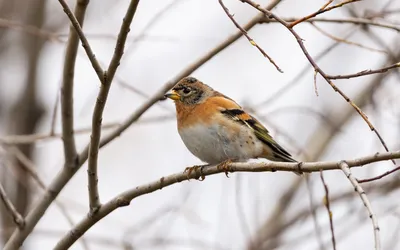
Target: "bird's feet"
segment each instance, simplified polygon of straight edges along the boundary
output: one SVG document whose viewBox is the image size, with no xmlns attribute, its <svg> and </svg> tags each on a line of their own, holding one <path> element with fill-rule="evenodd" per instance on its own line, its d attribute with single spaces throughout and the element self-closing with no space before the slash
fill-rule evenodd
<svg viewBox="0 0 400 250">
<path fill-rule="evenodd" d="M 229 164 L 230 164 L 234 161 L 230 159 L 228 159 L 222 162 L 217 165 L 217 169 L 222 170 L 224 170 L 226 176 L 229 178 L 228 173 L 230 171 Z"/>
<path fill-rule="evenodd" d="M 205 164 L 207 165 L 196 165 L 192 167 L 189 167 L 185 168 L 184 173 L 186 173 L 187 179 L 190 179 L 190 176 L 193 171 L 196 172 L 199 170 L 200 172 L 200 181 L 203 181 L 205 178 L 204 174 L 203 176 L 203 171 L 202 171 L 204 167 L 209 166 L 209 164 Z"/>
</svg>

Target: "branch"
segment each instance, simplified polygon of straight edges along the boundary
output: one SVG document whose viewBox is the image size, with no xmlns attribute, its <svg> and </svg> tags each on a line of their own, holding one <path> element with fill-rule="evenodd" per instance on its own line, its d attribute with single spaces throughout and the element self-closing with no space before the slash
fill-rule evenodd
<svg viewBox="0 0 400 250">
<path fill-rule="evenodd" d="M 66 14 L 70 20 L 72 25 L 75 28 L 70 27 L 70 36 L 73 36 L 75 40 L 77 34 L 82 43 L 83 48 L 84 48 L 89 59 L 98 77 L 101 82 L 103 79 L 103 71 L 92 50 L 87 39 L 82 30 L 81 26 L 83 22 L 83 17 L 85 13 L 86 8 L 90 0 L 77 0 L 75 10 L 75 16 L 72 12 L 64 0 L 59 0 L 59 1 L 63 8 Z M 82 15 L 82 17 L 79 16 Z"/>
<path fill-rule="evenodd" d="M 380 230 L 377 219 L 374 213 L 373 213 L 371 205 L 365 192 L 352 174 L 349 168 L 350 168 L 350 164 L 347 163 L 349 162 L 342 161 L 339 165 L 342 170 L 351 183 L 355 189 L 359 194 L 362 201 L 368 212 L 370 218 L 372 222 L 374 233 L 375 246 L 375 250 L 380 250 L 381 248 L 380 237 L 379 232 Z"/>
<path fill-rule="evenodd" d="M 296 25 L 300 23 L 310 19 L 318 15 L 326 12 L 343 6 L 347 4 L 359 1 L 361 0 L 347 0 L 330 7 L 327 6 L 333 2 L 333 0 L 330 0 L 325 4 L 317 11 L 309 15 L 292 22 L 292 23 L 289 24 L 288 27 L 292 28 Z"/>
<path fill-rule="evenodd" d="M 378 27 L 383 28 L 390 29 L 397 32 L 400 32 L 400 27 L 392 24 L 379 22 L 372 20 L 364 18 L 350 18 L 352 17 L 346 18 L 325 18 L 317 17 L 319 18 L 314 18 L 307 20 L 303 21 L 306 22 L 311 23 L 315 22 L 334 23 L 347 23 L 359 25 L 366 25 Z M 261 21 L 261 22 L 266 23 L 271 23 L 278 22 L 277 20 L 271 19 L 267 17 L 264 17 Z M 298 19 L 299 18 L 281 18 L 287 22 L 292 22 Z"/>
<path fill-rule="evenodd" d="M 0 197 L 6 209 L 11 215 L 12 216 L 15 223 L 18 227 L 22 229 L 24 227 L 25 223 L 24 219 L 14 206 L 11 201 L 8 197 L 2 184 L 0 182 Z"/>
<path fill-rule="evenodd" d="M 357 180 L 358 183 L 364 183 L 374 181 L 380 179 L 393 173 L 400 170 L 400 166 L 399 166 L 395 168 L 382 174 L 372 178 L 363 179 L 361 180 Z"/>
<path fill-rule="evenodd" d="M 342 91 L 329 79 L 327 74 L 321 69 L 310 55 L 304 44 L 302 39 L 292 27 L 285 21 L 273 13 L 268 10 L 263 9 L 257 4 L 251 0 L 240 0 L 241 2 L 246 3 L 263 13 L 268 17 L 276 20 L 289 30 L 289 31 L 296 39 L 296 40 L 307 59 L 314 69 L 316 71 L 320 74 L 333 89 L 335 91 L 339 93 L 343 98 L 347 102 L 351 105 L 367 124 L 369 126 L 370 130 L 374 132 L 383 146 L 388 153 L 389 149 L 380 134 L 369 120 L 367 116 L 348 96 Z M 396 163 L 392 160 L 393 164 Z"/>
<path fill-rule="evenodd" d="M 362 76 L 370 75 L 375 74 L 388 72 L 389 70 L 397 68 L 400 68 L 400 62 L 399 62 L 392 65 L 378 69 L 374 70 L 364 70 L 354 74 L 344 75 L 338 75 L 334 76 L 330 75 L 327 75 L 327 78 L 332 79 L 347 79 L 354 78 Z"/>
<path fill-rule="evenodd" d="M 62 121 L 62 131 L 63 143 L 65 162 L 65 166 L 72 168 L 76 168 L 77 151 L 74 136 L 74 121 L 73 98 L 74 76 L 75 65 L 79 41 L 77 34 L 73 26 L 70 26 L 70 30 L 66 48 L 64 63 L 62 86 L 61 87 L 61 99 Z M 61 0 L 60 3 L 65 5 L 64 9 L 68 16 L 72 16 L 77 25 L 83 25 L 84 17 L 89 0 L 77 1 L 75 9 L 75 15 L 71 12 L 65 2 Z"/>
<path fill-rule="evenodd" d="M 232 14 L 229 13 L 229 9 L 225 6 L 222 0 L 218 0 L 221 6 L 226 14 L 231 20 L 234 24 L 246 38 L 247 38 L 251 45 L 255 46 L 261 53 L 261 54 L 269 60 L 275 67 L 280 73 L 284 73 L 283 72 L 270 56 L 248 35 L 247 31 L 240 26 L 234 18 Z"/>
<path fill-rule="evenodd" d="M 97 213 L 86 216 L 69 232 L 58 242 L 54 249 L 56 250 L 67 249 L 88 230 L 100 220 L 115 210 L 120 207 L 128 206 L 132 200 L 140 196 L 151 193 L 163 188 L 180 182 L 216 174 L 226 171 L 214 166 L 209 166 L 190 173 L 185 172 L 181 173 L 173 174 L 147 184 L 133 188 L 122 193 L 100 207 Z M 261 163 L 233 163 L 229 165 L 229 172 L 273 172 L 277 171 L 302 172 L 317 172 L 321 170 L 325 170 L 342 169 L 343 161 L 338 162 L 320 162 L 298 163 L 269 162 Z M 400 158 L 400 151 L 389 153 L 378 153 L 371 156 L 346 161 L 348 167 L 361 167 L 370 163 L 393 159 Z"/>
<path fill-rule="evenodd" d="M 92 131 L 89 149 L 88 170 L 88 185 L 90 208 L 91 212 L 96 212 L 100 206 L 100 202 L 98 190 L 98 179 L 97 175 L 98 155 L 100 142 L 102 117 L 105 106 L 111 85 L 113 79 L 123 54 L 127 36 L 130 30 L 130 26 L 137 9 L 140 0 L 131 1 L 122 23 L 116 44 L 115 50 L 109 66 L 107 72 L 104 72 L 102 84 L 99 91 L 93 113 L 92 122 Z"/>
</svg>

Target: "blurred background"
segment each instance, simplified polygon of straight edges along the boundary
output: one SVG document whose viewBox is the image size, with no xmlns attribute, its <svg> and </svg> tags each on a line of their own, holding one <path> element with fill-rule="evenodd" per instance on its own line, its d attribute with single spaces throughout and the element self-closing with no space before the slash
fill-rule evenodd
<svg viewBox="0 0 400 250">
<path fill-rule="evenodd" d="M 319 172 L 300 178 L 291 173 L 277 172 L 273 173 L 233 173 L 228 180 L 223 174 L 207 177 L 204 182 L 195 181 L 183 182 L 133 200 L 129 206 L 116 210 L 89 230 L 71 249 L 308 249 L 332 249 L 329 217 L 323 203 L 325 193 Z M 244 36 L 197 69 L 192 75 L 235 100 L 263 122 L 275 138 L 298 159 L 306 161 L 336 161 L 370 155 L 384 150 L 377 137 L 351 106 L 320 77 L 316 78 L 317 96 L 314 85 L 314 72 L 293 36 L 279 23 L 259 23 L 248 33 L 274 60 L 285 73 L 279 73 Z M 69 21 L 58 1 L 34 0 L 0 0 L 0 182 L 19 212 L 25 216 L 64 163 L 61 137 L 61 122 L 59 98 Z M 103 120 L 103 135 L 121 123 L 170 79 L 237 31 L 216 0 L 178 0 L 166 1 L 149 0 L 140 2 L 132 24 L 123 58 L 112 85 Z M 302 23 L 295 27 L 312 56 L 326 73 L 333 75 L 354 73 L 362 70 L 380 68 L 400 61 L 400 0 L 366 0 L 346 5 L 318 17 L 329 19 L 349 19 L 362 18 L 389 25 L 385 27 L 333 22 Z M 186 149 L 177 132 L 173 102 L 165 101 L 156 104 L 125 132 L 101 150 L 99 156 L 99 189 L 101 201 L 105 202 L 126 190 L 201 163 Z M 364 111 L 381 134 L 390 150 L 398 150 L 400 146 L 400 71 L 396 69 L 383 73 L 334 82 Z M 341 171 L 328 171 L 323 173 L 328 186 L 336 240 L 338 249 L 373 249 L 373 231 L 370 219 L 358 195 Z M 66 186 L 24 244 L 23 249 L 51 249 L 65 233 L 88 212 L 87 174 L 85 165 Z M 129 1 L 90 1 L 83 29 L 98 59 L 104 67 L 108 65 L 114 50 L 117 35 Z M 383 249 L 400 249 L 398 241 L 400 233 L 399 173 L 363 185 L 379 220 Z M 79 151 L 86 146 L 90 138 L 91 117 L 100 83 L 81 45 L 76 60 L 74 98 L 76 139 Z M 282 0 L 273 11 L 281 17 L 297 19 L 317 11 L 326 0 Z M 242 26 L 259 13 L 252 8 L 236 0 L 225 0 L 225 4 Z M 357 178 L 373 177 L 395 167 L 390 161 L 352 170 Z M 6 242 L 16 225 L 1 203 L 1 243 Z M 23 141 L 13 140 L 13 135 L 27 135 Z M 269 0 L 258 0 L 259 5 L 266 6 Z M 72 9 L 76 1 L 67 1 Z"/>
</svg>

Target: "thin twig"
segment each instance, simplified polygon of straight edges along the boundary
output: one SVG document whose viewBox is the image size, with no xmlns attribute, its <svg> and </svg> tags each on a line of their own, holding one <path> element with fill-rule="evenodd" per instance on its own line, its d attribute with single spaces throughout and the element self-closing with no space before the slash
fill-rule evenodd
<svg viewBox="0 0 400 250">
<path fill-rule="evenodd" d="M 317 97 L 319 96 L 317 84 L 317 77 L 318 71 L 316 70 L 314 70 L 314 91 Z"/>
<path fill-rule="evenodd" d="M 333 0 L 329 0 L 329 1 L 317 11 L 309 15 L 292 22 L 292 23 L 289 24 L 288 27 L 292 28 L 296 25 L 300 23 L 310 19 L 318 15 L 332 10 L 343 6 L 347 4 L 359 1 L 361 0 L 347 0 L 337 4 L 333 6 L 328 7 L 329 4 L 333 2 Z"/>
<path fill-rule="evenodd" d="M 187 181 L 191 179 L 198 179 L 202 177 L 222 173 L 225 171 L 217 166 L 209 166 L 199 170 L 190 172 L 186 172 L 174 174 L 164 177 L 150 183 L 140 186 L 134 188 L 121 193 L 100 207 L 97 213 L 86 216 L 69 232 L 60 239 L 54 249 L 56 250 L 67 249 L 88 230 L 100 220 L 115 210 L 120 207 L 128 206 L 132 200 L 138 197 L 161 189 L 183 181 Z M 343 169 L 343 161 L 337 162 L 323 162 L 297 163 L 270 162 L 260 163 L 233 163 L 229 165 L 228 172 L 262 172 L 269 171 L 273 172 L 277 171 L 304 172 L 317 172 L 321 170 Z M 400 151 L 389 153 L 380 153 L 352 160 L 346 161 L 347 170 L 350 167 L 362 167 L 370 163 L 392 159 L 400 158 Z M 355 180 L 354 177 L 350 177 Z"/>
<path fill-rule="evenodd" d="M 229 13 L 229 9 L 225 6 L 222 0 L 218 0 L 221 6 L 226 14 L 231 20 L 234 24 L 248 40 L 249 41 L 251 45 L 255 46 L 261 53 L 261 54 L 269 60 L 275 67 L 280 73 L 284 73 L 283 72 L 270 56 L 250 37 L 245 29 L 241 27 L 238 23 L 234 18 L 232 14 Z"/>
<path fill-rule="evenodd" d="M 357 178 L 357 182 L 360 183 L 364 183 L 374 181 L 380 179 L 393 173 L 400 170 L 400 166 L 399 166 L 395 168 L 382 174 L 372 178 L 370 178 L 359 180 Z"/>
<path fill-rule="evenodd" d="M 24 219 L 21 215 L 16 209 L 9 198 L 8 197 L 2 184 L 0 182 L 0 197 L 6 209 L 12 217 L 16 225 L 21 229 L 24 227 L 25 223 Z"/>
<path fill-rule="evenodd" d="M 55 130 L 57 119 L 58 108 L 60 103 L 60 98 L 61 94 L 60 91 L 61 87 L 59 87 L 57 93 L 55 102 L 53 107 L 52 114 L 51 122 L 50 135 L 54 135 L 55 134 Z"/>
<path fill-rule="evenodd" d="M 350 165 L 347 161 L 342 161 L 339 165 L 342 170 L 353 186 L 360 196 L 361 199 L 368 212 L 368 214 L 372 222 L 373 230 L 374 232 L 375 250 L 380 250 L 381 248 L 381 244 L 379 232 L 380 230 L 376 216 L 373 212 L 372 207 L 366 194 L 363 189 L 352 174 L 350 170 Z"/>
<path fill-rule="evenodd" d="M 64 61 L 63 76 L 61 87 L 61 100 L 62 122 L 62 132 L 65 166 L 71 168 L 75 168 L 77 164 L 77 152 L 74 135 L 74 120 L 73 97 L 74 84 L 75 66 L 79 42 L 78 36 L 73 26 L 70 25 L 68 41 L 67 42 Z M 78 1 L 75 7 L 74 14 L 69 10 L 65 2 L 62 0 L 59 2 L 66 5 L 63 10 L 69 11 L 71 15 L 79 26 L 79 27 L 83 25 L 86 9 L 89 2 L 88 0 Z"/>
<path fill-rule="evenodd" d="M 334 232 L 333 219 L 333 214 L 330 207 L 329 192 L 329 190 L 324 178 L 322 169 L 320 172 L 320 177 L 324 188 L 325 194 L 324 200 L 324 204 L 328 213 L 329 220 L 330 224 L 331 237 L 333 248 L 333 250 L 336 250 L 336 241 Z"/>
<path fill-rule="evenodd" d="M 389 66 L 378 69 L 372 70 L 364 70 L 357 73 L 345 75 L 334 75 L 336 76 L 331 75 L 327 75 L 327 78 L 332 79 L 347 79 L 354 78 L 362 76 L 370 75 L 374 74 L 378 74 L 387 72 L 392 69 L 399 68 L 400 68 L 400 62 L 399 62 Z"/>
<path fill-rule="evenodd" d="M 359 25 L 365 25 L 372 26 L 389 29 L 398 32 L 400 32 L 400 27 L 393 24 L 388 23 L 384 23 L 364 18 L 353 18 L 349 17 L 343 18 L 328 18 L 316 17 L 318 18 L 313 18 L 302 22 L 315 23 L 313 22 L 334 23 L 347 23 Z M 278 22 L 277 20 L 271 19 L 268 17 L 263 17 L 265 18 L 261 20 L 261 22 L 266 23 L 271 23 Z M 298 19 L 299 18 L 295 18 L 291 17 L 292 18 L 281 18 L 287 22 L 292 22 Z"/>
<path fill-rule="evenodd" d="M 11 145 L 25 144 L 29 144 L 34 143 L 40 141 L 52 139 L 57 139 L 62 138 L 62 133 L 53 133 L 55 134 L 47 133 L 37 133 L 39 134 L 17 135 L 9 135 L 4 137 L 0 137 L 0 144 Z M 77 135 L 82 134 L 86 134 L 91 132 L 91 127 L 85 127 L 87 128 L 83 128 L 74 130 L 74 134 Z M 102 129 L 109 129 L 117 127 L 121 124 L 119 123 L 110 123 L 102 125 Z M 151 121 L 155 120 L 155 118 L 152 119 L 148 118 L 147 120 L 143 119 L 144 122 L 148 121 L 152 122 Z M 155 121 L 160 121 L 159 119 Z M 162 118 L 166 118 L 168 117 L 164 117 Z"/>
<path fill-rule="evenodd" d="M 76 11 L 75 15 L 74 15 L 67 4 L 64 0 L 59 0 L 59 1 L 62 6 L 64 10 L 64 11 L 70 20 L 72 25 L 74 29 L 70 28 L 70 36 L 74 36 L 77 34 L 79 38 L 81 41 L 82 45 L 85 50 L 88 57 L 100 81 L 104 80 L 103 79 L 104 70 L 101 67 L 94 54 L 86 37 L 83 32 L 81 27 L 82 23 L 80 20 L 82 18 L 82 22 L 83 20 L 84 12 L 82 13 L 82 17 L 80 17 Z M 77 0 L 75 10 L 81 9 L 85 9 L 89 2 L 89 0 Z"/>
<path fill-rule="evenodd" d="M 257 4 L 251 0 L 238 0 L 248 4 L 263 13 L 268 17 L 276 20 L 288 29 L 290 33 L 294 36 L 301 49 L 308 60 L 313 67 L 326 81 L 333 89 L 335 91 L 339 93 L 345 100 L 347 102 L 353 107 L 362 118 L 366 122 L 370 129 L 372 131 L 376 134 L 380 142 L 387 152 L 390 152 L 385 142 L 377 130 L 369 120 L 367 116 L 352 100 L 329 79 L 327 74 L 321 69 L 310 55 L 304 44 L 302 39 L 294 29 L 285 21 L 270 11 L 260 8 L 259 4 Z M 396 163 L 392 160 L 393 164 Z"/>
</svg>

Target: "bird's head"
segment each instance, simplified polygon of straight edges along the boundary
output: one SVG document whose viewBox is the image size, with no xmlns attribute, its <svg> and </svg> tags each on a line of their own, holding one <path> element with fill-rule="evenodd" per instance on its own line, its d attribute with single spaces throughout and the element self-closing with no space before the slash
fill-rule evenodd
<svg viewBox="0 0 400 250">
<path fill-rule="evenodd" d="M 185 105 L 193 105 L 198 104 L 204 101 L 205 99 L 213 94 L 213 90 L 212 88 L 193 77 L 186 77 L 182 79 L 173 87 L 171 92 L 166 94 L 165 97 L 174 100 L 176 104 L 179 102 Z"/>
</svg>

